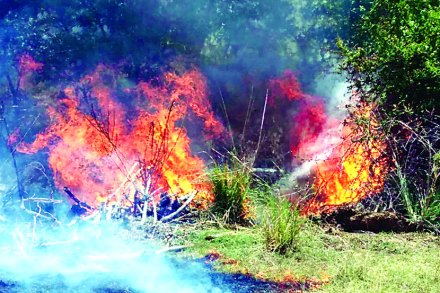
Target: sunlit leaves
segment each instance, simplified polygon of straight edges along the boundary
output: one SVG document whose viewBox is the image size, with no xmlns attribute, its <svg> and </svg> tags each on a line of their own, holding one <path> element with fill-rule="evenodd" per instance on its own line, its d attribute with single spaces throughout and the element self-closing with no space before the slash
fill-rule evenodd
<svg viewBox="0 0 440 293">
<path fill-rule="evenodd" d="M 440 57 L 439 53 L 440 39 L 440 5 L 437 1 L 421 0 L 381 1 L 377 0 L 362 16 L 360 24 L 355 31 L 356 33 L 350 40 L 344 44 L 340 42 L 341 53 L 345 58 L 344 68 L 350 72 L 353 82 L 361 87 L 367 84 L 372 90 L 362 97 L 381 101 L 384 106 L 396 104 L 406 104 L 411 105 L 421 110 L 439 106 L 440 90 Z M 362 88 L 357 87 L 358 91 L 362 92 Z"/>
</svg>

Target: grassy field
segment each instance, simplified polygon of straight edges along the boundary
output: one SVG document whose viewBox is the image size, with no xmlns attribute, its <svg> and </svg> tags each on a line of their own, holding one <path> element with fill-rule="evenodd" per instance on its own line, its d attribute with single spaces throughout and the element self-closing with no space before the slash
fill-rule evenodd
<svg viewBox="0 0 440 293">
<path fill-rule="evenodd" d="M 299 250 L 287 256 L 283 256 L 273 252 L 268 252 L 265 246 L 263 233 L 257 227 L 228 229 L 208 225 L 182 228 L 178 239 L 179 244 L 193 245 L 184 252 L 184 256 L 197 257 L 202 257 L 213 253 L 221 256 L 214 264 L 220 271 L 249 273 L 262 278 L 281 281 L 289 278 L 294 280 L 319 279 L 327 281 L 317 292 L 440 292 L 440 239 L 428 233 L 392 234 L 350 233 L 342 232 L 333 228 L 324 228 L 312 223 L 307 223 L 300 236 Z"/>
</svg>

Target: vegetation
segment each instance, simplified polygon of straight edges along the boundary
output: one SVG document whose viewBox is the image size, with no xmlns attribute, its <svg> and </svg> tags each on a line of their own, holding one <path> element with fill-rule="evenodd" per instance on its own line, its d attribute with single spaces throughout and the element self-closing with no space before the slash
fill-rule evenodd
<svg viewBox="0 0 440 293">
<path fill-rule="evenodd" d="M 391 0 L 381 1 L 377 0 L 368 5 L 360 6 L 362 13 L 359 24 L 354 27 L 354 35 L 346 42 L 339 42 L 344 62 L 344 68 L 350 75 L 350 79 L 355 89 L 363 99 L 380 103 L 384 110 L 393 110 L 392 115 L 402 115 L 407 114 L 406 109 L 420 113 L 425 110 L 437 109 L 439 105 L 440 85 L 440 63 L 438 50 L 440 43 L 440 7 L 438 1 L 410 0 L 395 1 Z"/>
<path fill-rule="evenodd" d="M 266 204 L 261 208 L 260 216 L 261 225 L 267 247 L 269 251 L 277 252 L 283 255 L 292 253 L 299 248 L 299 236 L 304 224 L 305 220 L 300 214 L 299 208 L 292 205 L 292 203 L 285 198 L 272 195 L 268 197 Z"/>
<path fill-rule="evenodd" d="M 316 94 L 318 80 L 338 63 L 352 90 L 355 110 L 374 103 L 374 116 L 380 123 L 372 123 L 371 115 L 355 119 L 362 130 L 368 129 L 359 140 L 383 142 L 385 146 L 378 161 L 383 157 L 389 158 L 387 169 L 379 176 L 385 176 L 385 185 L 377 201 L 370 206 L 363 202 L 365 209 L 399 212 L 433 232 L 440 233 L 440 7 L 439 0 L 359 0 L 355 1 L 301 0 L 262 1 L 256 0 L 189 0 L 175 1 L 81 0 L 71 1 L 49 0 L 15 0 L 0 9 L 0 156 L 10 158 L 0 163 L 4 171 L 0 179 L 18 189 L 0 193 L 6 203 L 17 194 L 17 209 L 23 202 L 24 194 L 56 195 L 54 180 L 48 162 L 35 164 L 41 172 L 26 171 L 29 161 L 40 158 L 21 155 L 16 150 L 15 143 L 31 140 L 52 118 L 42 115 L 47 107 L 64 108 L 57 104 L 67 94 L 59 90 L 101 64 L 112 66 L 124 77 L 117 84 L 120 102 L 134 107 L 137 101 L 126 93 L 136 91 L 133 85 L 142 80 L 163 83 L 158 77 L 165 71 L 179 74 L 189 68 L 199 67 L 206 78 L 215 114 L 226 120 L 231 140 L 239 142 L 239 146 L 223 146 L 224 141 L 211 143 L 251 155 L 252 167 L 232 154 L 221 162 L 214 162 L 209 174 L 215 199 L 209 211 L 219 225 L 193 229 L 176 240 L 181 244 L 192 244 L 187 253 L 200 257 L 215 251 L 221 255 L 218 265 L 221 270 L 250 273 L 263 278 L 280 280 L 286 278 L 331 280 L 322 288 L 324 292 L 440 292 L 440 241 L 430 234 L 348 234 L 334 228 L 316 225 L 302 215 L 298 206 L 275 192 L 272 187 L 256 179 L 252 172 L 253 165 L 281 169 L 294 160 L 299 166 L 305 163 L 300 156 L 293 158 L 290 140 L 303 140 L 302 127 L 317 133 L 308 140 L 317 141 L 333 121 L 327 117 L 329 105 L 319 98 L 297 98 L 291 85 L 284 86 L 292 95 L 278 104 L 270 94 L 270 81 L 287 69 L 296 73 L 304 93 Z M 310 113 L 317 120 L 301 121 L 296 133 L 292 133 L 292 112 L 302 113 L 302 107 L 311 106 Z M 187 131 L 194 138 L 190 145 L 197 149 L 202 141 L 195 128 Z M 132 112 L 123 119 L 128 129 L 133 127 Z M 27 60 L 34 68 L 20 69 L 20 60 Z M 182 125 L 193 123 L 183 118 Z M 191 82 L 185 85 L 192 91 Z M 34 86 L 26 88 L 27 81 Z M 84 93 L 84 100 L 91 98 Z"/>
<path fill-rule="evenodd" d="M 425 131 L 419 132 L 412 130 L 408 131 L 409 136 L 402 138 L 395 138 L 389 141 L 389 147 L 392 155 L 394 168 L 390 170 L 387 195 L 401 200 L 402 206 L 402 210 L 413 222 L 423 222 L 435 229 L 438 224 L 438 219 L 440 215 L 436 206 L 438 202 L 439 184 L 438 179 L 439 175 L 438 170 L 438 147 L 434 144 L 437 139 L 437 127 L 432 125 L 428 127 L 423 127 Z"/>
<path fill-rule="evenodd" d="M 374 102 L 377 106 L 377 115 L 380 119 L 381 127 L 387 138 L 387 154 L 393 158 L 384 194 L 393 204 L 387 208 L 396 209 L 405 213 L 414 221 L 425 221 L 429 226 L 438 225 L 439 214 L 437 205 L 439 191 L 437 155 L 440 150 L 438 131 L 440 91 L 440 67 L 438 50 L 440 43 L 440 7 L 438 1 L 360 1 L 357 10 L 360 17 L 352 26 L 352 35 L 347 39 L 337 41 L 342 59 L 341 69 L 348 74 L 348 80 L 360 100 L 364 102 Z"/>
<path fill-rule="evenodd" d="M 319 279 L 329 283 L 322 286 L 318 292 L 436 292 L 440 290 L 439 284 L 440 268 L 440 243 L 437 237 L 424 233 L 395 234 L 389 233 L 374 234 L 366 233 L 346 233 L 330 228 L 322 228 L 308 221 L 303 227 L 298 239 L 299 243 L 297 250 L 287 257 L 275 252 L 267 252 L 264 233 L 259 227 L 243 228 L 232 230 L 222 228 L 210 227 L 205 223 L 198 228 L 188 227 L 184 236 L 180 236 L 179 243 L 192 244 L 185 252 L 186 256 L 202 257 L 215 253 L 221 256 L 214 264 L 217 269 L 228 272 L 235 272 L 248 273 L 261 278 L 280 281 L 287 280 L 296 280 Z"/>
<path fill-rule="evenodd" d="M 211 210 L 215 215 L 220 217 L 224 221 L 228 223 L 236 223 L 243 224 L 248 223 L 251 217 L 249 207 L 250 209 L 251 194 L 253 191 L 252 186 L 253 180 L 251 170 L 243 163 L 233 156 L 230 165 L 226 163 L 222 165 L 216 164 L 210 171 L 210 180 L 213 186 L 214 201 L 212 205 Z"/>
</svg>

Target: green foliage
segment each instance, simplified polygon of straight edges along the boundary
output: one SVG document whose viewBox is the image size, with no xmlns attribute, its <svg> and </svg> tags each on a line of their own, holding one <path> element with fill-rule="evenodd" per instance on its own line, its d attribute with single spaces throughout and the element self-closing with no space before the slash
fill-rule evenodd
<svg viewBox="0 0 440 293">
<path fill-rule="evenodd" d="M 87 69 L 99 62 L 117 63 L 124 59 L 123 66 L 129 67 L 136 78 L 141 74 L 150 74 L 158 68 L 150 68 L 167 61 L 171 57 L 178 55 L 194 58 L 196 62 L 206 62 L 219 65 L 242 65 L 257 72 L 264 70 L 283 69 L 287 66 L 297 68 L 307 63 L 315 70 L 320 66 L 322 45 L 326 46 L 332 43 L 337 35 L 346 35 L 341 31 L 347 31 L 347 22 L 344 17 L 348 9 L 347 1 L 335 1 L 315 0 L 310 2 L 299 0 L 264 1 L 252 0 L 211 1 L 195 0 L 170 1 L 154 0 L 132 1 L 125 0 L 73 1 L 43 0 L 41 1 L 23 1 L 0 9 L 0 55 L 7 56 L 8 61 L 25 52 L 48 65 L 44 70 L 46 79 L 62 74 L 64 79 L 69 78 L 75 71 Z"/>
<path fill-rule="evenodd" d="M 352 27 L 355 33 L 348 41 L 338 41 L 344 61 L 343 67 L 349 74 L 354 87 L 362 99 L 379 102 L 386 111 L 392 111 L 395 116 L 406 114 L 404 110 L 408 106 L 419 113 L 440 106 L 440 5 L 438 1 L 422 0 L 374 0 L 371 5 L 360 6 L 360 11 L 365 11 L 362 15 L 360 22 Z M 365 3 L 369 1 L 359 1 Z"/>
<path fill-rule="evenodd" d="M 433 194 L 425 201 L 423 214 L 423 218 L 429 223 L 435 227 L 440 228 L 440 193 L 438 190 L 437 192 Z"/>
<path fill-rule="evenodd" d="M 245 69 L 251 69 L 251 73 L 256 75 L 286 68 L 302 70 L 306 67 L 308 73 L 305 82 L 310 82 L 321 70 L 327 66 L 330 59 L 329 49 L 334 49 L 337 36 L 345 37 L 348 33 L 349 21 L 346 16 L 350 9 L 350 1 L 335 1 L 315 0 L 311 1 L 295 0 L 267 1 L 243 0 L 235 1 L 213 1 L 211 10 L 216 12 L 206 14 L 210 20 L 208 32 L 201 53 L 206 62 L 222 66 L 234 64 L 245 65 Z"/>
<path fill-rule="evenodd" d="M 362 101 L 377 103 L 377 110 L 383 132 L 387 134 L 388 153 L 393 155 L 394 169 L 390 171 L 391 192 L 398 195 L 409 218 L 414 221 L 422 221 L 431 225 L 438 225 L 440 213 L 439 202 L 439 188 L 438 184 L 439 168 L 438 152 L 440 147 L 436 129 L 440 107 L 440 2 L 431 0 L 376 0 L 372 1 L 358 1 L 357 12 L 360 16 L 359 20 L 351 25 L 353 33 L 347 40 L 339 39 L 337 43 L 342 57 L 342 69 L 346 71 L 354 91 Z"/>
<path fill-rule="evenodd" d="M 45 80 L 60 79 L 64 81 L 74 78 L 76 74 L 81 74 L 100 63 L 115 64 L 124 67 L 126 73 L 135 78 L 155 76 L 163 64 L 179 54 L 190 55 L 200 50 L 205 34 L 200 25 L 191 27 L 199 33 L 187 33 L 188 26 L 182 25 L 174 13 L 177 8 L 184 6 L 157 0 L 133 1 L 99 0 L 67 1 L 44 0 L 40 1 L 24 1 L 23 5 L 7 12 L 0 21 L 0 54 L 12 65 L 15 58 L 26 52 L 45 64 L 39 78 Z"/>
<path fill-rule="evenodd" d="M 217 164 L 210 170 L 210 177 L 213 187 L 214 201 L 211 209 L 214 214 L 220 217 L 227 223 L 233 223 L 244 224 L 249 222 L 249 208 L 252 190 L 251 186 L 252 182 L 252 174 L 248 167 L 235 158 L 231 158 L 231 164 Z"/>
<path fill-rule="evenodd" d="M 261 225 L 265 238 L 267 249 L 284 255 L 289 254 L 297 250 L 299 246 L 299 238 L 301 230 L 305 222 L 305 218 L 302 217 L 297 206 L 292 206 L 292 203 L 283 197 L 277 197 L 272 195 L 267 197 L 267 201 L 261 212 Z"/>
<path fill-rule="evenodd" d="M 264 183 L 257 179 L 253 179 L 250 169 L 232 155 L 232 160 L 231 165 L 225 164 L 221 165 L 217 165 L 211 170 L 210 175 L 215 199 L 211 209 L 214 214 L 222 218 L 225 222 L 242 224 L 249 223 L 255 209 L 257 213 L 256 217 L 263 233 L 267 249 L 272 252 L 276 252 L 283 255 L 292 253 L 298 249 L 300 232 L 306 221 L 300 214 L 299 208 L 283 197 L 276 196 L 269 185 Z"/>
</svg>

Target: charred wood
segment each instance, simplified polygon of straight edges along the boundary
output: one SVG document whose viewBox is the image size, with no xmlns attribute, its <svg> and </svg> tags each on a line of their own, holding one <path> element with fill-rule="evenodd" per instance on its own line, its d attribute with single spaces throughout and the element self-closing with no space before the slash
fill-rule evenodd
<svg viewBox="0 0 440 293">
<path fill-rule="evenodd" d="M 70 199 L 71 199 L 77 204 L 72 205 L 71 210 L 73 214 L 78 215 L 82 215 L 93 209 L 93 208 L 86 203 L 81 201 L 72 193 L 68 187 L 64 187 L 64 192 L 68 195 Z"/>
</svg>

